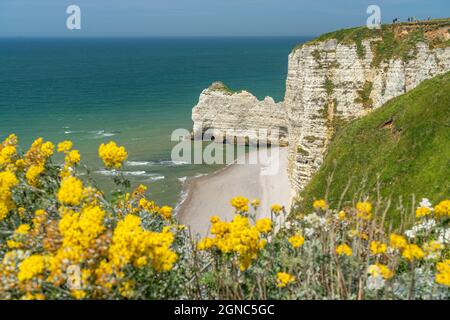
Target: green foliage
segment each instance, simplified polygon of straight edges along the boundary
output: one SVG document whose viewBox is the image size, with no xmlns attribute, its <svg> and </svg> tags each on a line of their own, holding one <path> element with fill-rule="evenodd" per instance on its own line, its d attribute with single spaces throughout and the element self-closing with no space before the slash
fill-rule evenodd
<svg viewBox="0 0 450 320">
<path fill-rule="evenodd" d="M 432 47 L 449 47 L 450 41 L 439 38 L 434 38 L 430 40 L 425 37 L 425 31 L 432 31 L 436 29 L 450 25 L 450 19 L 440 19 L 413 24 L 406 23 L 382 25 L 382 29 L 370 29 L 365 26 L 347 29 L 343 29 L 336 31 L 324 34 L 313 40 L 295 47 L 293 51 L 299 49 L 305 45 L 311 45 L 329 40 L 334 39 L 340 44 L 355 45 L 358 57 L 362 59 L 366 56 L 366 51 L 362 43 L 365 39 L 373 39 L 372 46 L 372 50 L 374 54 L 373 66 L 379 66 L 381 62 L 393 59 L 401 59 L 405 61 L 414 56 L 414 51 L 418 42 L 423 42 L 427 43 Z M 395 34 L 397 26 L 400 28 L 406 25 L 409 29 L 406 35 Z M 319 53 L 313 52 L 315 59 Z"/>
<path fill-rule="evenodd" d="M 237 92 L 231 89 L 226 85 L 223 83 L 219 81 L 218 82 L 214 82 L 210 87 L 209 90 L 221 91 L 227 94 L 231 95 Z"/>
<path fill-rule="evenodd" d="M 331 79 L 327 77 L 325 81 L 325 87 L 327 94 L 327 95 L 331 96 L 334 90 L 334 85 Z"/>
<path fill-rule="evenodd" d="M 378 181 L 381 188 L 381 195 L 385 198 L 390 197 L 397 206 L 400 202 L 399 197 L 403 198 L 403 204 L 411 206 L 411 196 L 415 195 L 416 201 L 422 197 L 429 197 L 433 202 L 442 199 L 450 190 L 450 80 L 450 73 L 426 81 L 410 92 L 390 101 L 382 107 L 363 118 L 353 122 L 338 133 L 330 146 L 323 165 L 301 194 L 300 209 L 308 209 L 313 199 L 324 197 L 327 189 L 327 180 L 333 173 L 333 179 L 328 191 L 328 200 L 333 206 L 338 203 L 348 184 L 348 191 L 343 197 L 344 203 L 350 203 L 356 194 L 364 194 L 373 199 L 376 195 Z M 392 216 L 398 216 L 394 204 L 388 213 Z"/>
<path fill-rule="evenodd" d="M 373 84 L 372 82 L 366 81 L 364 84 L 363 89 L 358 91 L 359 98 L 355 99 L 356 104 L 357 103 L 362 103 L 364 108 L 367 109 L 372 108 L 373 104 L 373 100 L 370 97 L 371 91 L 372 93 Z"/>
</svg>

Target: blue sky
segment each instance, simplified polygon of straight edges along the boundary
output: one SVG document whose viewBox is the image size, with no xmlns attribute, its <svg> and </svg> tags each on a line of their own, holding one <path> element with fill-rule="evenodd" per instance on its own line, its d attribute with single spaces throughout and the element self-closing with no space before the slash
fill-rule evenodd
<svg viewBox="0 0 450 320">
<path fill-rule="evenodd" d="M 321 0 L 69 0 L 0 0 L 0 37 L 71 37 L 75 36 L 90 37 L 144 37 L 167 36 L 312 36 L 337 29 L 365 24 L 367 18 L 366 9 L 369 4 L 378 4 L 382 10 L 382 22 L 390 22 L 395 16 L 405 20 L 410 15 L 418 18 L 450 16 L 450 0 L 444 0 Z M 81 7 L 82 14 L 82 29 L 70 31 L 66 29 L 66 8 L 73 3 Z"/>
</svg>

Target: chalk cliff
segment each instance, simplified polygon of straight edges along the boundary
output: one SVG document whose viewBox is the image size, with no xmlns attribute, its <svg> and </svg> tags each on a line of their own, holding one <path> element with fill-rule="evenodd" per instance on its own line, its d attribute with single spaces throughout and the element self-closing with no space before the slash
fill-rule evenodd
<svg viewBox="0 0 450 320">
<path fill-rule="evenodd" d="M 414 88 L 424 80 L 445 72 L 450 71 L 450 19 L 412 24 L 403 24 L 383 26 L 382 30 L 370 30 L 366 28 L 357 28 L 330 33 L 295 48 L 289 56 L 285 98 L 284 102 L 276 104 L 270 97 L 261 102 L 248 92 L 232 93 L 225 86 L 216 84 L 202 92 L 198 105 L 193 109 L 194 132 L 198 132 L 198 125 L 202 122 L 204 130 L 209 128 L 223 130 L 230 127 L 245 135 L 251 128 L 279 128 L 287 138 L 289 145 L 289 173 L 294 191 L 299 191 L 305 186 L 322 163 L 328 144 L 339 127 L 352 120 L 361 117 L 382 105 L 389 100 Z"/>
<path fill-rule="evenodd" d="M 270 96 L 261 101 L 247 91 L 233 92 L 221 82 L 216 82 L 202 92 L 198 103 L 193 109 L 192 114 L 192 118 L 194 125 L 193 133 L 195 137 L 201 138 L 206 130 L 211 130 L 210 136 L 212 135 L 216 139 L 220 138 L 225 139 L 227 134 L 231 134 L 233 140 L 244 142 L 249 140 L 255 143 L 260 139 L 267 137 L 268 143 L 286 145 L 287 143 L 287 127 L 286 110 L 283 103 L 276 103 Z M 272 133 L 275 134 L 275 128 L 279 133 L 271 140 Z"/>
</svg>

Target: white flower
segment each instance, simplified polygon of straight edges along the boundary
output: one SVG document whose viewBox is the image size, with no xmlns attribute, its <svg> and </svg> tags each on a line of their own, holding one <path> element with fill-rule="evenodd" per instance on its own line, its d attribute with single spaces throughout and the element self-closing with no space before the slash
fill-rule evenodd
<svg viewBox="0 0 450 320">
<path fill-rule="evenodd" d="M 285 223 L 285 228 L 286 230 L 290 230 L 292 227 L 292 223 L 289 221 Z"/>
<path fill-rule="evenodd" d="M 447 229 L 440 229 L 438 233 L 438 238 L 437 240 L 441 243 L 445 244 L 449 244 L 450 242 L 450 228 L 445 228 Z"/>
<path fill-rule="evenodd" d="M 433 210 L 431 202 L 427 198 L 423 198 L 419 205 L 424 208 L 428 208 L 432 210 Z"/>
<path fill-rule="evenodd" d="M 436 221 L 433 219 L 429 219 L 416 224 L 409 230 L 405 231 L 405 235 L 409 238 L 411 239 L 415 238 L 417 234 L 423 231 L 427 232 L 434 228 L 436 225 Z"/>
<path fill-rule="evenodd" d="M 380 276 L 369 276 L 367 279 L 366 285 L 369 290 L 378 290 L 382 289 L 385 285 L 385 280 Z"/>
<path fill-rule="evenodd" d="M 406 232 L 405 230 L 405 235 L 410 239 L 414 239 L 416 236 L 416 234 L 414 230 L 407 230 Z"/>
<path fill-rule="evenodd" d="M 304 230 L 304 234 L 306 237 L 310 237 L 314 235 L 314 229 L 312 228 L 305 228 Z"/>
<path fill-rule="evenodd" d="M 315 228 L 322 226 L 324 226 L 327 222 L 325 218 L 319 216 L 315 213 L 314 213 L 307 215 L 304 219 L 305 223 L 306 223 L 312 227 Z"/>
</svg>

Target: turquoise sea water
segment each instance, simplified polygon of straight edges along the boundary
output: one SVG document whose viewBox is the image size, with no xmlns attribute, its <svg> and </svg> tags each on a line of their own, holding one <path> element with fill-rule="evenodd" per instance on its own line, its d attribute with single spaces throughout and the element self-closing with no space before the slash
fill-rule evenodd
<svg viewBox="0 0 450 320">
<path fill-rule="evenodd" d="M 160 203 L 175 205 L 179 199 L 184 177 L 190 177 L 210 172 L 218 168 L 204 165 L 188 165 L 169 162 L 172 145 L 170 135 L 174 129 L 181 128 L 192 129 L 191 109 L 197 103 L 200 92 L 214 81 L 221 80 L 234 89 L 247 89 L 260 98 L 269 95 L 279 101 L 283 99 L 287 69 L 287 57 L 292 48 L 305 38 L 210 38 L 172 39 L 0 39 L 0 140 L 12 132 L 18 135 L 24 150 L 34 139 L 41 136 L 54 142 L 70 139 L 81 152 L 83 161 L 91 167 L 102 184 L 107 187 L 110 179 L 102 173 L 102 166 L 96 155 L 99 144 L 113 140 L 125 146 L 129 154 L 129 161 L 124 168 L 133 184 L 142 183 L 149 185 L 151 195 Z"/>
</svg>

